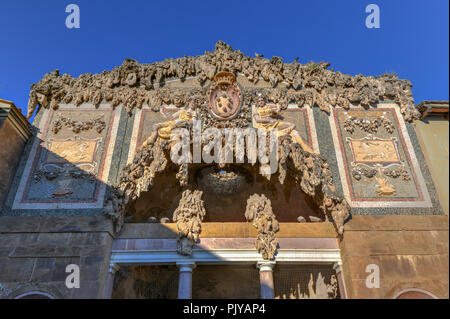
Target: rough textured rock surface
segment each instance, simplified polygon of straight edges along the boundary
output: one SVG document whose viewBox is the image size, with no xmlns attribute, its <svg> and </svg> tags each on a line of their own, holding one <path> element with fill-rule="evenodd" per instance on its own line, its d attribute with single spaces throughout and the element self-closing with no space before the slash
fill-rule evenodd
<svg viewBox="0 0 450 319">
<path fill-rule="evenodd" d="M 332 173 L 324 159 L 320 155 L 306 152 L 300 144 L 293 142 L 289 135 L 279 141 L 279 173 L 278 177 L 281 184 L 283 183 L 288 170 L 292 170 L 296 181 L 302 191 L 311 197 L 323 213 L 326 219 L 331 218 L 334 222 L 338 234 L 342 235 L 344 231 L 344 223 L 350 216 L 350 208 L 345 199 L 337 195 L 332 178 Z M 133 214 L 134 204 L 142 192 L 150 191 L 153 185 L 155 176 L 167 173 L 170 143 L 164 140 L 157 140 L 154 144 L 146 145 L 136 155 L 132 163 L 124 167 L 119 183 L 111 189 L 111 194 L 107 203 L 106 212 L 118 226 L 116 228 L 119 232 L 123 222 L 124 213 Z M 181 187 L 187 186 L 189 173 L 189 164 L 180 164 L 176 176 Z"/>
<path fill-rule="evenodd" d="M 177 223 L 178 232 L 177 252 L 183 255 L 190 255 L 195 244 L 198 240 L 201 232 L 201 223 L 206 213 L 203 202 L 201 199 L 202 191 L 196 190 L 192 191 L 190 190 L 186 190 L 182 193 L 182 197 L 176 210 L 173 215 L 173 221 Z"/>
<path fill-rule="evenodd" d="M 280 57 L 265 58 L 260 56 L 254 57 L 245 56 L 240 50 L 234 50 L 222 41 L 218 41 L 215 50 L 196 57 L 173 58 L 150 64 L 141 64 L 134 60 L 127 59 L 119 66 L 110 71 L 105 71 L 99 74 L 82 74 L 77 79 L 67 74 L 61 75 L 58 70 L 48 73 L 37 83 L 32 85 L 28 105 L 28 117 L 31 117 L 37 105 L 57 109 L 60 103 L 73 103 L 77 105 L 88 102 L 98 105 L 103 101 L 109 102 L 112 107 L 122 104 L 130 112 L 135 108 L 141 108 L 145 103 L 157 111 L 163 104 L 183 105 L 200 90 L 171 90 L 167 88 L 159 88 L 161 83 L 173 78 L 184 80 L 188 77 L 195 76 L 201 84 L 213 79 L 217 72 L 222 71 L 242 74 L 251 82 L 256 83 L 262 79 L 270 83 L 273 89 L 267 91 L 268 99 L 285 107 L 290 103 L 295 103 L 301 106 L 305 104 L 318 107 L 329 113 L 330 107 L 339 106 L 349 108 L 353 103 L 368 107 L 383 100 L 395 101 L 399 106 L 406 120 L 419 119 L 420 113 L 415 106 L 411 91 L 412 84 L 407 80 L 400 80 L 396 74 L 384 74 L 379 77 L 358 75 L 352 76 L 327 69 L 331 65 L 325 62 L 301 64 L 296 60 L 290 63 L 284 63 Z M 256 90 L 243 91 L 245 103 L 250 102 Z M 282 81 L 288 87 L 282 88 L 278 86 Z"/>
<path fill-rule="evenodd" d="M 277 249 L 277 241 L 274 234 L 279 231 L 279 224 L 273 212 L 270 200 L 265 195 L 253 194 L 247 201 L 247 205 L 245 215 L 246 219 L 253 224 L 253 225 L 258 231 L 258 235 L 256 241 L 256 248 L 265 260 L 273 260 Z"/>
</svg>

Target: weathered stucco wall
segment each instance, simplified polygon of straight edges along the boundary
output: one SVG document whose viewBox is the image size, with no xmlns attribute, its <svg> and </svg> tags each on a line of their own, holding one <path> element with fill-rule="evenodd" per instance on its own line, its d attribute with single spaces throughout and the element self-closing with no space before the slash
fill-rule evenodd
<svg viewBox="0 0 450 319">
<path fill-rule="evenodd" d="M 0 123 L 0 195 L 0 212 L 5 198 L 9 190 L 9 187 L 14 174 L 25 143 L 17 133 L 15 129 L 11 125 L 8 121 L 1 121 L 4 123 Z"/>
<path fill-rule="evenodd" d="M 448 215 L 449 211 L 449 129 L 449 121 L 442 116 L 438 117 L 429 117 L 423 120 L 415 122 L 415 127 L 420 144 L 430 169 L 433 180 L 435 184 L 441 205 L 445 213 Z"/>
<path fill-rule="evenodd" d="M 353 216 L 352 220 L 347 223 L 344 237 L 340 244 L 347 291 L 350 298 L 392 298 L 403 289 L 412 288 L 422 289 L 431 293 L 439 298 L 449 298 L 448 286 L 449 282 L 449 229 L 447 216 Z M 380 288 L 367 288 L 365 283 L 369 272 L 365 272 L 368 264 L 374 264 L 380 267 Z"/>
<path fill-rule="evenodd" d="M 21 112 L 12 102 L 0 99 L 0 183 L 0 213 L 9 190 L 10 186 L 25 145 L 31 134 L 29 127 L 29 124 L 21 113 Z"/>
</svg>

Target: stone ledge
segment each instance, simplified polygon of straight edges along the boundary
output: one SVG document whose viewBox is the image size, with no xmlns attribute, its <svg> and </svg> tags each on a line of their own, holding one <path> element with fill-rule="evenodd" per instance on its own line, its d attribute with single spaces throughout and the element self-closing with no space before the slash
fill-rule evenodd
<svg viewBox="0 0 450 319">
<path fill-rule="evenodd" d="M 39 258 L 62 257 L 79 257 L 81 254 L 81 247 L 67 247 L 69 246 L 61 247 L 56 247 L 37 245 L 35 246 L 20 246 L 16 247 L 9 257 L 12 258 Z"/>
<path fill-rule="evenodd" d="M 276 235 L 277 238 L 291 238 L 295 237 L 302 238 L 336 238 L 337 234 L 332 223 L 328 222 L 320 223 L 280 223 L 280 230 Z M 177 238 L 177 227 L 175 223 L 167 223 L 163 224 L 151 223 L 130 223 L 125 225 L 118 238 L 124 239 L 129 238 Z M 202 231 L 199 238 L 242 238 L 257 237 L 257 230 L 249 223 L 230 222 L 228 223 L 202 223 Z"/>
<path fill-rule="evenodd" d="M 0 217 L 0 233 L 59 233 L 82 232 L 107 232 L 113 235 L 113 231 L 111 221 L 107 218 L 103 216 L 64 217 L 39 217 Z"/>
<path fill-rule="evenodd" d="M 344 238 L 345 236 L 345 232 L 352 231 L 379 231 L 377 230 L 394 231 L 409 230 L 413 231 L 428 230 L 449 230 L 449 217 L 445 215 L 428 215 L 424 216 L 414 215 L 353 215 L 351 219 L 345 225 Z"/>
</svg>

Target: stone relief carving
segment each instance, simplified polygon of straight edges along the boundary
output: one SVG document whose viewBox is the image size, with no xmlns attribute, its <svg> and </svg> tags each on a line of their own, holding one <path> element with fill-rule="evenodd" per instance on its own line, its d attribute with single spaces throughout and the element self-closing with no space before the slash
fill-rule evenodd
<svg viewBox="0 0 450 319">
<path fill-rule="evenodd" d="M 296 289 L 291 288 L 289 295 L 278 296 L 276 299 L 336 299 L 338 296 L 338 283 L 335 275 L 330 276 L 330 284 L 325 284 L 325 279 L 319 271 L 319 273 L 314 287 L 314 280 L 312 272 L 310 275 L 310 279 L 307 286 L 308 290 L 308 293 L 301 293 L 300 286 L 299 282 Z"/>
<path fill-rule="evenodd" d="M 61 167 L 61 166 L 53 164 L 43 164 L 40 168 L 36 170 L 33 176 L 33 179 L 35 182 L 39 182 L 43 175 L 48 181 L 53 180 L 57 178 L 62 174 L 68 174 L 72 178 L 77 179 L 81 178 L 86 179 L 91 182 L 95 181 L 96 177 L 95 173 L 84 170 L 77 166 L 72 164 L 66 164 Z"/>
<path fill-rule="evenodd" d="M 258 234 L 255 245 L 257 250 L 265 260 L 270 260 L 274 259 L 277 248 L 277 241 L 274 234 L 279 231 L 279 225 L 272 210 L 271 201 L 263 194 L 253 194 L 247 201 L 247 205 L 245 215 L 247 221 L 252 222 L 253 226 L 258 230 Z"/>
<path fill-rule="evenodd" d="M 401 177 L 404 181 L 408 181 L 412 179 L 411 178 L 408 172 L 405 167 L 405 165 L 399 165 L 401 166 L 393 167 L 386 167 L 383 171 L 384 175 L 388 176 L 392 178 L 396 178 Z"/>
<path fill-rule="evenodd" d="M 165 81 L 172 78 L 183 80 L 190 76 L 196 76 L 200 84 L 214 80 L 214 76 L 220 71 L 243 74 L 249 81 L 256 83 L 261 80 L 269 82 L 274 89 L 270 93 L 270 101 L 276 98 L 283 108 L 289 102 L 304 105 L 316 106 L 327 112 L 336 105 L 349 108 L 353 103 L 368 107 L 382 100 L 391 100 L 398 104 L 406 120 L 419 119 L 420 113 L 414 105 L 410 81 L 400 80 L 396 74 L 384 74 L 378 77 L 358 75 L 352 76 L 329 70 L 330 64 L 325 62 L 301 64 L 296 60 L 286 64 L 279 56 L 268 59 L 261 56 L 248 57 L 238 50 L 234 50 L 222 41 L 218 41 L 215 50 L 196 57 L 185 57 L 147 64 L 141 64 L 131 59 L 126 59 L 121 66 L 115 68 L 111 71 L 105 71 L 99 74 L 82 74 L 77 79 L 67 74 L 60 75 L 58 70 L 48 73 L 37 83 L 32 85 L 28 105 L 28 118 L 31 117 L 38 104 L 55 110 L 61 102 L 79 105 L 85 101 L 98 105 L 103 101 L 109 102 L 112 107 L 122 104 L 130 112 L 135 108 L 141 108 L 144 103 L 158 110 L 162 101 L 179 105 L 185 97 L 179 98 L 179 93 L 168 93 L 168 89 L 159 89 L 160 85 Z M 282 89 L 277 86 L 283 81 L 288 88 Z"/>
<path fill-rule="evenodd" d="M 345 120 L 344 125 L 344 129 L 351 134 L 353 133 L 356 127 L 368 133 L 373 133 L 371 134 L 377 133 L 379 128 L 383 126 L 388 133 L 392 134 L 394 130 L 394 126 L 392 122 L 388 119 L 383 116 L 384 115 L 374 118 L 365 118 L 350 116 Z"/>
<path fill-rule="evenodd" d="M 387 178 L 381 177 L 375 177 L 376 180 L 378 184 L 376 186 L 376 193 L 381 196 L 383 196 L 396 195 L 396 191 L 394 186 L 388 182 Z M 380 175 L 382 174 L 381 169 L 380 167 L 379 169 Z"/>
<path fill-rule="evenodd" d="M 180 110 L 176 112 L 170 117 L 174 118 L 171 120 L 155 124 L 153 128 L 152 135 L 144 141 L 143 146 L 149 145 L 155 143 L 158 138 L 164 140 L 170 141 L 172 130 L 183 127 L 188 128 L 192 125 L 192 121 L 197 118 L 197 114 L 193 103 L 189 103 L 186 108 Z"/>
<path fill-rule="evenodd" d="M 128 198 L 124 192 L 120 189 L 116 187 L 110 187 L 108 196 L 105 198 L 103 214 L 111 219 L 113 227 L 113 231 L 115 235 L 119 234 L 123 226 L 125 218 L 125 214 L 126 206 L 128 203 Z"/>
<path fill-rule="evenodd" d="M 186 190 L 183 192 L 178 206 L 174 212 L 173 217 L 173 221 L 177 223 L 178 235 L 177 248 L 177 252 L 183 255 L 190 255 L 195 244 L 198 240 L 201 232 L 201 223 L 206 213 L 203 201 L 201 199 L 203 192 L 199 190 Z"/>
<path fill-rule="evenodd" d="M 36 183 L 40 182 L 43 176 L 48 181 L 55 181 L 56 188 L 51 195 L 52 198 L 65 198 L 77 191 L 69 187 L 72 179 L 84 179 L 91 183 L 95 182 L 98 168 L 98 164 L 95 158 L 95 153 L 98 147 L 101 142 L 101 138 L 93 139 L 86 139 L 77 137 L 74 139 L 49 139 L 47 142 L 47 154 L 45 160 L 38 166 L 33 175 L 33 182 Z"/>
<path fill-rule="evenodd" d="M 300 144 L 304 150 L 311 153 L 315 153 L 303 140 L 295 129 L 295 124 L 285 121 L 279 120 L 280 107 L 275 104 L 266 104 L 265 100 L 261 95 L 257 100 L 255 111 L 253 117 L 255 122 L 254 126 L 257 128 L 262 128 L 268 130 L 277 129 L 277 136 L 281 137 L 289 135 L 295 142 Z"/>
<path fill-rule="evenodd" d="M 403 181 L 409 181 L 410 177 L 405 164 L 400 158 L 398 151 L 397 140 L 395 137 L 388 139 L 377 138 L 370 134 L 362 139 L 358 139 L 346 138 L 353 153 L 353 161 L 349 164 L 353 167 L 351 171 L 353 178 L 358 181 L 365 177 L 369 179 L 374 178 L 377 182 L 375 189 L 376 194 L 383 196 L 392 196 L 396 195 L 395 187 L 390 183 L 386 177 L 390 177 L 395 179 L 401 176 Z"/>
<path fill-rule="evenodd" d="M 89 120 L 83 121 L 72 120 L 68 117 L 59 114 L 54 123 L 52 129 L 53 133 L 56 134 L 60 131 L 63 126 L 68 127 L 73 133 L 77 134 L 82 131 L 87 131 L 91 129 L 95 129 L 99 134 L 105 129 L 106 125 L 102 115 L 97 118 Z"/>
</svg>

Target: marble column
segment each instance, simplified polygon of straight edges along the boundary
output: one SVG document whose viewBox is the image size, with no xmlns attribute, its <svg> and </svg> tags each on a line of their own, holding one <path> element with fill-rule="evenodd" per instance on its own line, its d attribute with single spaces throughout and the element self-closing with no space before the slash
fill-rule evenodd
<svg viewBox="0 0 450 319">
<path fill-rule="evenodd" d="M 335 270 L 339 288 L 340 296 L 341 299 L 347 299 L 347 295 L 345 283 L 343 275 L 343 271 L 342 262 L 340 261 L 334 263 L 333 268 Z"/>
<path fill-rule="evenodd" d="M 192 272 L 196 265 L 195 262 L 177 262 L 177 265 L 179 269 L 179 273 L 178 294 L 178 299 L 191 299 L 192 297 Z"/>
<path fill-rule="evenodd" d="M 274 292 L 273 269 L 274 265 L 275 267 L 275 262 L 272 262 L 268 261 L 266 262 L 259 262 L 258 261 L 257 266 L 259 269 L 260 279 L 261 295 L 261 299 L 274 299 Z"/>
<path fill-rule="evenodd" d="M 106 299 L 111 299 L 112 295 L 113 286 L 115 273 L 119 270 L 119 268 L 118 264 L 112 263 L 109 266 L 107 278 L 104 291 L 104 295 L 103 298 Z"/>
</svg>

